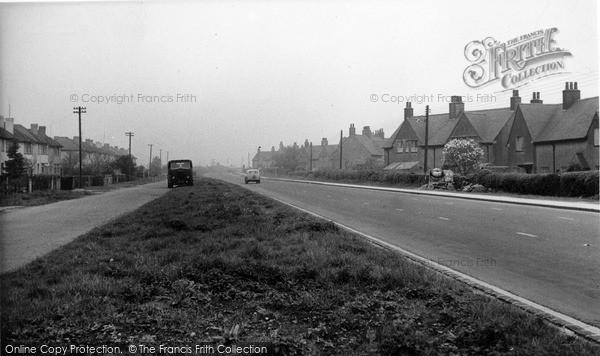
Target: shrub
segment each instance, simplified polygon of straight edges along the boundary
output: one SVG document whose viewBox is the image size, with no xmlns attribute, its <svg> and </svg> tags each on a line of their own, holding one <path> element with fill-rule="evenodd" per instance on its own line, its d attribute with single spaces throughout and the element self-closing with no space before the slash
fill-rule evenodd
<svg viewBox="0 0 600 356">
<path fill-rule="evenodd" d="M 560 178 L 560 194 L 564 196 L 591 196 L 598 195 L 599 187 L 599 175 L 598 171 L 583 171 L 581 172 L 570 172 L 562 174 Z"/>
</svg>

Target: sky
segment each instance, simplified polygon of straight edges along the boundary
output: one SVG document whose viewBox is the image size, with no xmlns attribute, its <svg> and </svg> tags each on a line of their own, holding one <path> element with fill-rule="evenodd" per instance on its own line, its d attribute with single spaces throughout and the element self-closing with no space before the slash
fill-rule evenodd
<svg viewBox="0 0 600 356">
<path fill-rule="evenodd" d="M 465 97 L 465 111 L 508 106 L 512 90 L 518 89 L 523 102 L 529 102 L 533 92 L 540 92 L 544 103 L 561 103 L 565 82 L 577 82 L 583 98 L 598 96 L 598 8 L 595 0 L 501 1 L 460 0 L 377 1 L 218 1 L 193 2 L 161 1 L 127 2 L 0 3 L 0 115 L 13 117 L 16 124 L 46 126 L 49 136 L 78 136 L 78 120 L 72 109 L 77 106 L 87 107 L 82 117 L 83 138 L 128 148 L 127 132 L 133 132 L 132 152 L 140 164 L 148 166 L 150 143 L 155 157 L 162 149 L 162 159 L 192 159 L 197 166 L 212 163 L 240 166 L 261 147 L 261 151 L 308 141 L 317 146 L 326 137 L 330 144 L 338 143 L 341 129 L 346 137 L 349 125 L 354 124 L 358 132 L 368 125 L 372 131 L 383 128 L 387 139 L 402 122 L 406 100 L 411 100 L 415 115 L 422 115 L 429 104 L 432 114 L 447 113 L 449 96 L 458 95 Z M 472 63 L 464 56 L 467 44 L 491 37 L 500 43 L 555 27 L 553 46 L 571 54 L 562 58 L 563 69 L 554 74 L 504 87 L 497 81 L 475 88 L 468 86 L 462 75 Z"/>
</svg>

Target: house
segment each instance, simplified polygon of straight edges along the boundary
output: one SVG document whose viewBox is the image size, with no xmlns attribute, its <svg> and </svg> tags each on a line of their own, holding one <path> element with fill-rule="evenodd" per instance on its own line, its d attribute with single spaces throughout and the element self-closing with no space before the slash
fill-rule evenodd
<svg viewBox="0 0 600 356">
<path fill-rule="evenodd" d="M 598 126 L 598 111 L 599 101 L 598 97 L 580 99 L 581 94 L 577 87 L 577 83 L 567 82 L 563 91 L 563 102 L 558 104 L 545 104 L 540 100 L 539 93 L 534 93 L 534 99 L 528 104 L 520 104 L 516 111 L 506 143 L 507 149 L 507 159 L 509 167 L 519 167 L 530 173 L 558 172 L 567 170 L 570 166 L 576 164 L 585 169 L 598 169 L 599 165 Z"/>
<path fill-rule="evenodd" d="M 383 147 L 386 142 L 383 129 L 378 130 L 373 133 L 370 129 L 370 126 L 364 126 L 361 135 L 356 134 L 355 125 L 351 124 L 349 130 L 349 136 L 342 139 L 341 144 L 331 153 L 331 164 L 330 168 L 340 168 L 340 162 L 342 169 L 347 169 L 370 162 L 383 163 L 384 159 L 384 152 Z"/>
<path fill-rule="evenodd" d="M 5 119 L 0 116 L 0 174 L 4 173 L 5 162 L 9 159 L 8 156 L 8 152 L 9 148 L 13 141 L 14 136 L 12 133 L 12 125 L 9 132 L 5 127 Z"/>
<path fill-rule="evenodd" d="M 61 149 L 62 145 L 60 143 L 46 135 L 46 126 L 38 126 L 38 124 L 31 124 L 30 132 L 34 134 L 39 141 L 38 150 L 38 157 L 42 157 L 46 159 L 46 162 L 41 161 L 35 163 L 41 166 L 37 170 L 38 174 L 54 175 L 57 176 L 61 174 Z"/>
<path fill-rule="evenodd" d="M 503 145 L 510 129 L 506 126 L 510 121 L 521 99 L 518 95 L 518 91 L 513 91 L 509 107 L 505 108 L 471 111 L 465 111 L 461 96 L 452 96 L 448 113 L 429 115 L 428 132 L 426 140 L 426 116 L 413 116 L 413 105 L 409 102 L 404 110 L 404 121 L 386 142 L 384 146 L 384 162 L 387 169 L 393 169 L 403 171 L 424 171 L 425 159 L 425 148 L 427 145 L 427 170 L 436 167 L 442 167 L 443 163 L 442 151 L 447 142 L 456 138 L 471 138 L 480 144 L 484 151 L 484 161 L 490 165 L 505 165 L 506 150 Z"/>
<path fill-rule="evenodd" d="M 332 166 L 332 155 L 335 150 L 337 150 L 339 145 L 336 144 L 330 145 L 327 138 L 322 138 L 321 145 L 308 145 L 308 139 L 305 143 L 306 156 L 308 157 L 308 165 L 306 168 L 307 171 L 312 170 L 313 171 L 325 169 L 330 169 Z"/>
<path fill-rule="evenodd" d="M 252 168 L 260 169 L 274 167 L 275 165 L 275 161 L 276 151 L 273 145 L 270 151 L 261 151 L 261 148 L 259 147 L 256 154 L 252 159 Z M 282 146 L 282 143 L 279 145 Z"/>
</svg>

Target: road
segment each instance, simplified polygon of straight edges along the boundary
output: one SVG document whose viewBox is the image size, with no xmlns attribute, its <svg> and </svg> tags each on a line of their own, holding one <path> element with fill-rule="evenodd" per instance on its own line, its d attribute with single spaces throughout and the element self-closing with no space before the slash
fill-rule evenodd
<svg viewBox="0 0 600 356">
<path fill-rule="evenodd" d="M 244 185 L 241 177 L 231 173 L 210 176 L 245 186 L 254 191 L 289 203 L 390 243 L 428 259 L 433 264 L 440 264 L 459 271 L 591 325 L 600 326 L 600 226 L 598 213 L 460 199 L 288 182 L 263 179 L 261 184 Z"/>
<path fill-rule="evenodd" d="M 0 213 L 1 250 L 0 273 L 13 270 L 71 241 L 95 227 L 100 226 L 117 217 L 133 210 L 167 192 L 166 182 L 157 182 L 133 187 L 115 190 L 96 195 L 39 206 L 31 207 Z"/>
</svg>

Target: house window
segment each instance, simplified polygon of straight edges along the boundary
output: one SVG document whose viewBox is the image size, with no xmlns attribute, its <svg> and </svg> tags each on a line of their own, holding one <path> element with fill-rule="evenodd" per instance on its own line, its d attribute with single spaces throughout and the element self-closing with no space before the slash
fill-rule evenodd
<svg viewBox="0 0 600 356">
<path fill-rule="evenodd" d="M 414 153 L 418 152 L 418 148 L 417 146 L 418 142 L 419 141 L 416 140 L 412 141 L 411 153 L 412 152 Z"/>
<path fill-rule="evenodd" d="M 25 154 L 27 154 L 31 155 L 33 150 L 32 145 L 29 143 L 25 143 L 24 150 Z"/>
<path fill-rule="evenodd" d="M 397 141 L 397 153 L 403 153 L 404 151 L 404 141 L 399 141 L 401 140 Z"/>
<path fill-rule="evenodd" d="M 46 145 L 39 145 L 38 152 L 39 154 L 46 155 L 48 154 L 47 147 Z"/>
<path fill-rule="evenodd" d="M 54 174 L 58 174 L 56 175 L 60 174 L 60 164 L 54 164 Z"/>
<path fill-rule="evenodd" d="M 516 139 L 516 141 L 515 148 L 517 152 L 522 152 L 523 150 L 523 136 L 518 136 Z"/>
<path fill-rule="evenodd" d="M 599 128 L 594 128 L 594 146 L 599 146 Z"/>
</svg>

